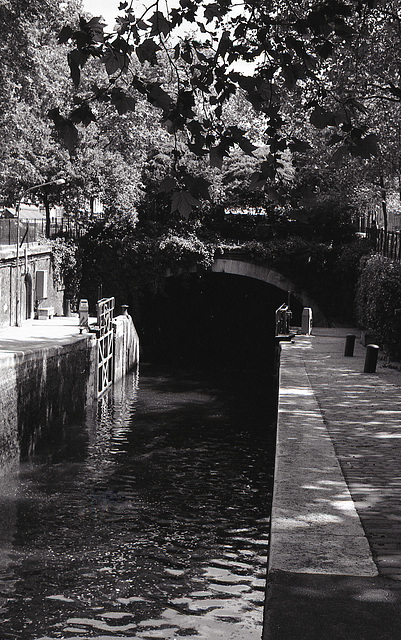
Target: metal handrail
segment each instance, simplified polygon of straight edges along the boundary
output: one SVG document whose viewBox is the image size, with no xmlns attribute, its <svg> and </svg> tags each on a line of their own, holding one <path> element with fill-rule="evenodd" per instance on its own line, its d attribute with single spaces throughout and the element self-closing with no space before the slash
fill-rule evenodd
<svg viewBox="0 0 401 640">
<path fill-rule="evenodd" d="M 287 304 L 283 303 L 275 312 L 276 322 L 276 336 L 282 335 L 286 335 L 290 334 L 290 322 L 292 317 L 292 313 Z"/>
</svg>

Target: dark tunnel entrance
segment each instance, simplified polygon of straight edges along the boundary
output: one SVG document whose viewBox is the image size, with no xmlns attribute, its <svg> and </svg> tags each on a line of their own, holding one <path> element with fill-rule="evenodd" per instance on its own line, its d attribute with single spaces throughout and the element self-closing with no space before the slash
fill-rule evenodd
<svg viewBox="0 0 401 640">
<path fill-rule="evenodd" d="M 224 367 L 245 370 L 264 368 L 272 356 L 274 348 L 275 310 L 284 302 L 288 302 L 288 293 L 262 281 L 247 277 L 220 273 L 200 274 L 191 274 L 167 278 L 164 294 L 149 296 L 142 308 L 141 320 L 142 360 L 214 368 Z M 290 305 L 294 315 L 294 323 L 300 323 L 302 305 L 293 298 Z"/>
</svg>

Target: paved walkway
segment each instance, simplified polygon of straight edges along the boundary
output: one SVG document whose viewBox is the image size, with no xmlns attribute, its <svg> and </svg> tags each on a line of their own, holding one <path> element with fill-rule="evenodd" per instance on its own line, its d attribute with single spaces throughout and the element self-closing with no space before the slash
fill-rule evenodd
<svg viewBox="0 0 401 640">
<path fill-rule="evenodd" d="M 357 340 L 354 358 L 344 357 L 345 335 L 354 331 L 347 329 L 314 329 L 314 336 L 296 336 L 294 343 L 284 343 L 282 352 L 278 441 L 265 630 L 265 640 L 398 640 L 401 636 L 401 372 L 386 367 L 379 361 L 376 374 L 363 374 L 365 350 Z"/>
<path fill-rule="evenodd" d="M 380 575 L 388 576 L 393 580 L 401 581 L 401 372 L 385 367 L 379 361 L 376 374 L 362 374 L 366 350 L 358 344 L 354 358 L 342 358 L 344 340 L 317 329 L 316 337 L 311 339 L 314 345 L 315 356 L 305 360 L 306 370 L 334 445 L 336 453 L 366 534 Z"/>
<path fill-rule="evenodd" d="M 20 353 L 24 353 L 35 349 L 65 345 L 80 339 L 86 339 L 88 333 L 84 332 L 80 335 L 78 315 L 71 317 L 53 317 L 52 319 L 38 320 L 33 320 L 22 323 L 20 327 L 12 326 L 0 328 L 0 354 Z M 95 324 L 95 319 L 90 317 L 89 322 Z"/>
</svg>

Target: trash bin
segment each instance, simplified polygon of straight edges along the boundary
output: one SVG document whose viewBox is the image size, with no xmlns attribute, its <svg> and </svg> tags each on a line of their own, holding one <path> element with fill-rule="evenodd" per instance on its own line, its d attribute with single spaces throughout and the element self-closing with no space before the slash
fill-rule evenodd
<svg viewBox="0 0 401 640">
<path fill-rule="evenodd" d="M 79 302 L 78 312 L 79 316 L 79 322 L 80 332 L 84 329 L 88 329 L 89 325 L 89 304 L 87 299 L 81 299 Z"/>
<path fill-rule="evenodd" d="M 308 307 L 305 307 L 302 312 L 302 316 L 301 333 L 306 335 L 310 335 L 312 332 L 312 309 Z"/>
</svg>

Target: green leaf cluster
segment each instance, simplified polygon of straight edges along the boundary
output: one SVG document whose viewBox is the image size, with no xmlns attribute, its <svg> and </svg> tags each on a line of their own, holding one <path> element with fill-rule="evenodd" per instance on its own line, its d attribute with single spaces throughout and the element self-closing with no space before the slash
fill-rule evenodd
<svg viewBox="0 0 401 640">
<path fill-rule="evenodd" d="M 390 358 L 401 361 L 401 344 L 400 340 L 401 330 L 401 265 L 379 255 L 374 255 L 362 261 L 357 293 L 357 319 L 361 328 L 372 332 L 376 339 L 384 348 Z"/>
</svg>

